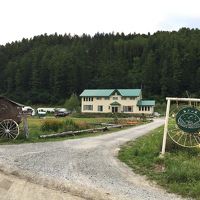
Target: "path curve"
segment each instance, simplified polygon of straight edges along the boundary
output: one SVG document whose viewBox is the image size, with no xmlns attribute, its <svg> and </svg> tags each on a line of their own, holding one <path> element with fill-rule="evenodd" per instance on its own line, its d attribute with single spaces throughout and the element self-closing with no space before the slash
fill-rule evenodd
<svg viewBox="0 0 200 200">
<path fill-rule="evenodd" d="M 75 193 L 79 190 L 79 196 L 92 199 L 116 199 L 120 200 L 147 199 L 151 200 L 156 199 L 170 200 L 175 199 L 181 199 L 180 197 L 173 194 L 168 193 L 156 185 L 149 182 L 145 178 L 135 174 L 125 164 L 120 162 L 116 157 L 120 146 L 128 141 L 132 140 L 147 133 L 152 130 L 160 126 L 164 123 L 164 119 L 155 119 L 154 122 L 144 125 L 101 136 L 55 142 L 38 143 L 15 145 L 4 145 L 0 146 L 0 161 L 1 167 L 10 166 L 10 169 L 15 169 L 14 173 L 19 175 L 25 172 L 32 176 L 32 180 L 36 177 L 42 177 L 43 182 L 48 179 L 60 181 L 65 184 L 65 186 L 69 192 Z"/>
</svg>

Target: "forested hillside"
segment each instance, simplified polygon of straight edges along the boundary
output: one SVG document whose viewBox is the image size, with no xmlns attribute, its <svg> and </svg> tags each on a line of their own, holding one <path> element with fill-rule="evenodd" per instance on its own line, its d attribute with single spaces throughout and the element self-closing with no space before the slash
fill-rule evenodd
<svg viewBox="0 0 200 200">
<path fill-rule="evenodd" d="M 143 95 L 149 98 L 162 98 L 166 96 L 186 96 L 186 89 L 193 97 L 200 96 L 200 30 L 183 28 L 176 32 L 157 32 L 153 35 L 135 34 L 123 35 L 125 34 L 102 34 L 98 33 L 92 37 L 87 35 L 77 36 L 66 35 L 62 36 L 57 34 L 36 36 L 31 39 L 24 39 L 19 42 L 14 42 L 0 47 L 0 95 L 4 95 L 9 97 L 22 103 L 55 103 L 62 102 L 73 93 L 80 94 L 84 88 L 143 88 Z"/>
</svg>

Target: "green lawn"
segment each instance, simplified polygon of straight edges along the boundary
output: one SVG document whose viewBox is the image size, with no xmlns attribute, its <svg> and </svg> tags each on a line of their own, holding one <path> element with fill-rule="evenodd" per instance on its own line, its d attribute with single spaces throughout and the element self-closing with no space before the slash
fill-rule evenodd
<svg viewBox="0 0 200 200">
<path fill-rule="evenodd" d="M 58 141 L 68 139 L 82 138 L 83 137 L 95 136 L 103 134 L 121 130 L 120 128 L 110 129 L 109 130 L 104 132 L 102 131 L 91 133 L 82 133 L 78 135 L 74 136 L 70 135 L 64 137 L 54 138 L 47 138 L 45 139 L 39 138 L 39 135 L 46 134 L 57 133 L 65 131 L 74 130 L 79 130 L 92 128 L 99 127 L 99 125 L 94 125 L 97 123 L 114 123 L 114 119 L 112 118 L 76 118 L 68 116 L 67 117 L 61 118 L 49 117 L 45 118 L 31 117 L 28 118 L 29 136 L 29 137 L 30 138 L 26 139 L 23 133 L 23 127 L 21 123 L 20 126 L 20 133 L 18 137 L 14 140 L 4 139 L 0 138 L 0 144 L 17 144 L 22 143 L 39 142 L 54 141 Z M 56 130 L 50 130 L 46 131 L 41 128 L 44 124 L 44 123 L 48 121 L 48 124 L 53 125 L 62 125 L 62 127 L 55 131 Z"/>
<path fill-rule="evenodd" d="M 169 138 L 167 144 L 167 151 L 164 158 L 159 157 L 161 149 L 162 140 L 163 132 L 163 127 L 160 127 L 149 134 L 140 138 L 135 141 L 128 142 L 125 146 L 122 147 L 119 153 L 119 159 L 124 162 L 134 170 L 134 171 L 147 176 L 149 179 L 154 180 L 160 185 L 167 189 L 170 192 L 176 193 L 181 195 L 185 197 L 191 197 L 196 199 L 200 199 L 200 149 L 190 149 L 181 147 L 172 142 Z"/>
</svg>

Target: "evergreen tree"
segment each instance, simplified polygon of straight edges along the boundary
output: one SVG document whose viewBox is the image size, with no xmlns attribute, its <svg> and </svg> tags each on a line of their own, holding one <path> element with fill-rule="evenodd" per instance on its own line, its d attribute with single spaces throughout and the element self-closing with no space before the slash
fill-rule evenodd
<svg viewBox="0 0 200 200">
<path fill-rule="evenodd" d="M 72 94 L 70 97 L 70 98 L 65 101 L 65 106 L 67 109 L 68 110 L 72 112 L 76 111 L 77 112 L 81 111 L 80 110 L 80 102 L 76 94 Z"/>
<path fill-rule="evenodd" d="M 62 103 L 73 93 L 80 94 L 84 89 L 107 88 L 141 88 L 142 86 L 144 97 L 153 97 L 165 98 L 165 96 L 185 96 L 185 90 L 187 90 L 194 96 L 198 96 L 200 87 L 199 85 L 200 47 L 200 30 L 196 29 L 191 29 L 183 28 L 178 31 L 168 32 L 167 31 L 157 32 L 153 35 L 137 34 L 111 33 L 107 34 L 101 33 L 97 33 L 92 37 L 87 35 L 77 36 L 52 34 L 48 36 L 47 34 L 36 36 L 31 39 L 24 39 L 20 42 L 14 42 L 0 47 L 0 95 L 5 95 L 22 103 L 30 102 L 43 104 Z"/>
</svg>

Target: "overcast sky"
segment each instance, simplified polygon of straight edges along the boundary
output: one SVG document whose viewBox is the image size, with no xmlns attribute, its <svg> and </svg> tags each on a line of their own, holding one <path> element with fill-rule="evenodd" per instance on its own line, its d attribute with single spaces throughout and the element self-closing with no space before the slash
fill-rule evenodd
<svg viewBox="0 0 200 200">
<path fill-rule="evenodd" d="M 28 38 L 45 33 L 52 34 L 56 32 L 60 34 L 68 33 L 80 35 L 83 33 L 93 35 L 97 32 L 102 32 L 107 33 L 112 32 L 137 33 L 153 33 L 159 30 L 177 30 L 182 27 L 196 28 L 200 28 L 200 0 L 0 0 L 0 44 L 4 44 L 8 42 L 19 40 L 23 38 Z"/>
</svg>

